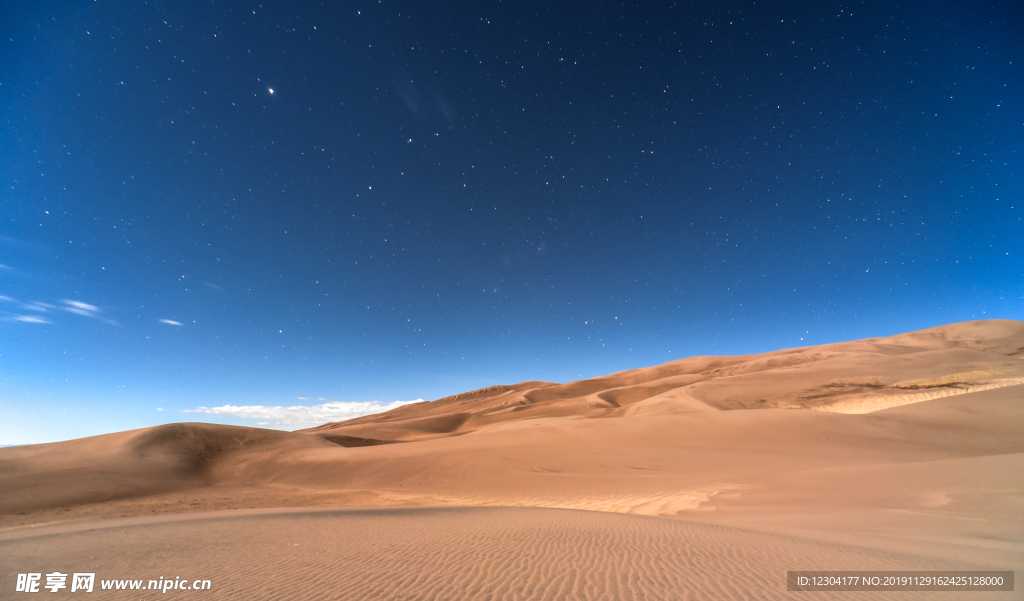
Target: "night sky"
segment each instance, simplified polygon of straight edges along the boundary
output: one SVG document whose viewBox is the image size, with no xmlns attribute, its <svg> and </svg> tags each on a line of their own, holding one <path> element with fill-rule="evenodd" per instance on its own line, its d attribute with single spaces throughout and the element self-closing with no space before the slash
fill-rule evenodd
<svg viewBox="0 0 1024 601">
<path fill-rule="evenodd" d="M 43 442 L 170 422 L 199 420 L 290 429 L 489 385 L 527 380 L 570 381 L 702 354 L 739 354 L 885 335 L 969 319 L 1024 318 L 1024 5 L 1017 2 L 766 2 L 608 3 L 371 1 L 334 3 L 44 1 L 0 3 L 0 444 Z"/>
</svg>

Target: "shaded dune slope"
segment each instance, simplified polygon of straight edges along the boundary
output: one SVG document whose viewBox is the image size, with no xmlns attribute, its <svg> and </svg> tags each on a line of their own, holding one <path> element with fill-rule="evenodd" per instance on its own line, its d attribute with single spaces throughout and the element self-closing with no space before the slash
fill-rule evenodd
<svg viewBox="0 0 1024 601">
<path fill-rule="evenodd" d="M 335 446 L 322 438 L 271 430 L 198 423 L 180 423 L 56 443 L 7 448 L 0 455 L 0 487 L 11 493 L 0 495 L 0 514 L 134 498 L 213 484 L 219 480 L 218 469 L 229 463 L 238 464 L 255 455 L 264 458 L 312 448 L 331 448 Z"/>
</svg>

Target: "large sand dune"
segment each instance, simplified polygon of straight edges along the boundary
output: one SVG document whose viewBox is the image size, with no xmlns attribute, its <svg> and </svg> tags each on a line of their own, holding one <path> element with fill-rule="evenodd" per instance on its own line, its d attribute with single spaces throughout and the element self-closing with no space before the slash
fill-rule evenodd
<svg viewBox="0 0 1024 601">
<path fill-rule="evenodd" d="M 60 522 L 59 530 L 93 519 L 260 507 L 359 506 L 472 506 L 492 509 L 443 511 L 242 516 L 170 526 L 160 521 L 126 527 L 126 552 L 167 536 L 178 549 L 214 544 L 265 549 L 261 561 L 275 561 L 274 536 L 340 554 L 332 570 L 354 570 L 337 581 L 356 594 L 336 598 L 371 598 L 376 576 L 401 583 L 377 592 L 383 598 L 487 598 L 455 595 L 452 582 L 502 598 L 687 598 L 663 592 L 687 585 L 694 598 L 777 598 L 785 569 L 839 569 L 884 565 L 968 569 L 1020 569 L 1024 562 L 1024 323 L 1012 321 L 965 322 L 902 335 L 738 357 L 699 357 L 567 384 L 535 382 L 498 386 L 297 433 L 204 424 L 176 424 L 52 444 L 0 449 L 0 531 L 0 564 L 42 554 L 58 545 L 67 558 L 80 557 L 89 541 L 110 541 L 114 531 L 46 533 L 38 524 Z M 266 577 L 266 595 L 235 586 L 239 598 L 307 598 L 307 594 L 272 592 L 285 584 Z M 192 573 L 200 570 L 183 551 L 167 560 Z M 108 559 L 107 569 L 157 569 Z M 406 556 L 409 573 L 395 578 L 392 563 Z M 438 568 L 431 553 L 462 558 Z M 255 522 L 270 535 L 250 541 Z"/>
<path fill-rule="evenodd" d="M 526 382 L 512 386 L 495 386 L 434 401 L 406 406 L 386 413 L 322 426 L 310 430 L 348 447 L 453 436 L 498 425 L 541 417 L 621 417 L 645 413 L 659 414 L 738 409 L 806 409 L 845 413 L 860 413 L 977 389 L 987 389 L 1024 383 L 1024 323 L 1000 320 L 956 324 L 890 337 L 778 351 L 759 355 L 724 357 L 694 357 L 654 366 L 566 384 Z M 871 410 L 861 406 L 866 401 L 878 404 Z"/>
</svg>

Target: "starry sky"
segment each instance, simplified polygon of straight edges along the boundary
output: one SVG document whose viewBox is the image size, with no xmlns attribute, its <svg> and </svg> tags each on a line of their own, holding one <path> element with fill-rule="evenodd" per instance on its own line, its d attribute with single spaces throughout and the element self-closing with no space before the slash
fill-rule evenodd
<svg viewBox="0 0 1024 601">
<path fill-rule="evenodd" d="M 0 4 L 0 445 L 45 442 L 177 421 L 205 421 L 292 429 L 500 383 L 576 380 L 696 355 L 752 353 L 895 333 L 969 319 L 1024 318 L 1024 178 L 1024 6 L 1016 2 L 751 2 L 617 3 L 355 1 L 335 3 L 47 1 Z"/>
</svg>

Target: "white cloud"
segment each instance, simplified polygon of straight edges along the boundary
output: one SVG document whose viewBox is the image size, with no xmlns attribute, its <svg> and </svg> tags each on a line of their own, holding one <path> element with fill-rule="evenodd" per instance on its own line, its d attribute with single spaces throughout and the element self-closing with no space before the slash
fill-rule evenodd
<svg viewBox="0 0 1024 601">
<path fill-rule="evenodd" d="M 65 299 L 61 301 L 67 306 L 61 307 L 64 311 L 83 316 L 97 319 L 106 323 L 113 325 L 120 325 L 115 321 L 105 318 L 100 315 L 101 310 L 99 307 L 79 301 Z"/>
<path fill-rule="evenodd" d="M 49 309 L 54 308 L 53 305 L 36 301 L 33 301 L 22 305 L 22 309 L 41 312 L 48 312 Z"/>
<path fill-rule="evenodd" d="M 63 308 L 67 311 L 81 315 L 95 317 L 100 311 L 99 307 L 82 302 L 71 300 L 66 300 L 66 299 L 61 302 L 64 302 L 67 306 Z"/>
<path fill-rule="evenodd" d="M 156 411 L 164 411 L 164 408 L 160 407 L 161 408 L 156 408 Z"/>
<path fill-rule="evenodd" d="M 18 303 L 18 311 L 29 311 L 37 313 L 48 313 L 56 309 L 61 309 L 67 312 L 95 319 L 111 325 L 119 325 L 117 322 L 106 318 L 101 315 L 101 309 L 97 306 L 79 301 L 65 299 L 61 301 L 63 305 L 58 306 L 40 301 L 33 301 L 22 303 L 11 297 L 0 295 L 0 302 Z M 0 311 L 0 321 L 13 321 L 27 323 L 50 324 L 54 322 L 34 315 L 15 314 L 5 311 Z"/>
<path fill-rule="evenodd" d="M 52 322 L 35 316 L 27 315 L 16 315 L 11 318 L 15 321 L 26 323 L 45 324 L 51 324 Z"/>
<path fill-rule="evenodd" d="M 167 319 L 158 319 L 159 323 L 162 323 L 167 325 L 178 326 L 182 326 L 185 325 L 181 323 L 173 320 Z"/>
<path fill-rule="evenodd" d="M 226 405 L 218 407 L 201 407 L 191 410 L 183 410 L 187 413 L 201 413 L 255 419 L 271 420 L 278 425 L 299 427 L 309 425 L 317 425 L 329 422 L 341 421 L 391 410 L 409 404 L 423 402 L 423 398 L 412 401 L 394 401 L 390 403 L 382 403 L 378 401 L 358 402 L 340 402 L 334 401 L 312 406 L 242 406 Z"/>
<path fill-rule="evenodd" d="M 64 302 L 69 305 L 77 308 L 83 310 L 91 312 L 98 312 L 100 309 L 96 306 L 86 303 L 78 301 L 68 300 L 64 300 Z"/>
</svg>

